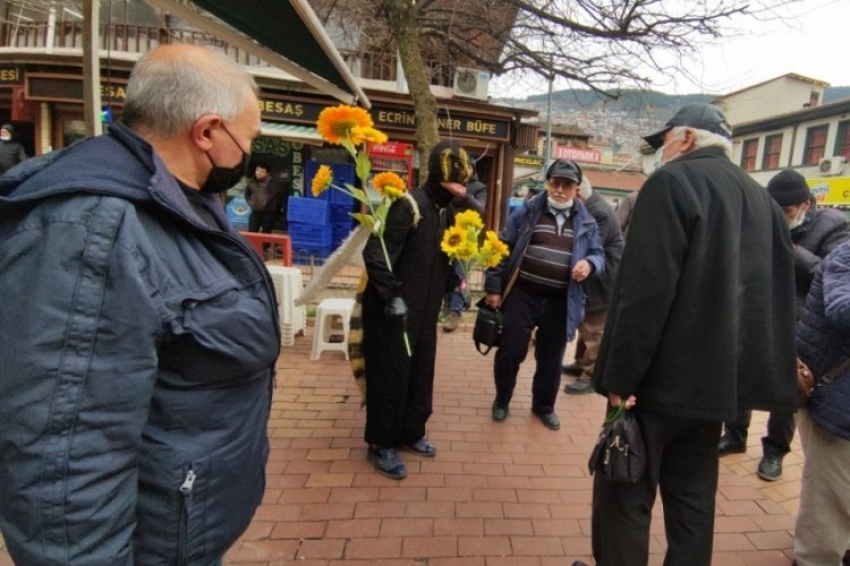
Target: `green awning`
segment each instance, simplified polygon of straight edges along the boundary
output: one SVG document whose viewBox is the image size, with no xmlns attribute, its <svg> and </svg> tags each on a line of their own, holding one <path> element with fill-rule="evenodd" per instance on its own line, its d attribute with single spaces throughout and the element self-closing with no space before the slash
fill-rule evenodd
<svg viewBox="0 0 850 566">
<path fill-rule="evenodd" d="M 262 121 L 261 135 L 268 137 L 276 137 L 312 145 L 322 145 L 323 141 L 317 129 L 312 127 L 290 124 L 270 122 Z"/>
<path fill-rule="evenodd" d="M 370 102 L 325 31 L 320 21 L 306 0 L 192 0 L 144 0 L 150 4 L 216 36 L 223 41 L 239 49 L 246 51 L 321 91 L 346 103 L 355 103 L 369 109 Z"/>
</svg>

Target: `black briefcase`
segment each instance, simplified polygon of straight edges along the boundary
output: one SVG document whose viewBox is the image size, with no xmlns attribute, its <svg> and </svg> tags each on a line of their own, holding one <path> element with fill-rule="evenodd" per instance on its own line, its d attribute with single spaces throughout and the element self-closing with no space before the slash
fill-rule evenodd
<svg viewBox="0 0 850 566">
<path fill-rule="evenodd" d="M 483 355 L 487 355 L 493 347 L 498 347 L 502 330 L 502 319 L 501 312 L 486 305 L 485 301 L 483 298 L 476 303 L 477 311 L 473 333 L 473 338 L 477 351 Z M 482 347 L 486 348 L 482 352 Z"/>
</svg>

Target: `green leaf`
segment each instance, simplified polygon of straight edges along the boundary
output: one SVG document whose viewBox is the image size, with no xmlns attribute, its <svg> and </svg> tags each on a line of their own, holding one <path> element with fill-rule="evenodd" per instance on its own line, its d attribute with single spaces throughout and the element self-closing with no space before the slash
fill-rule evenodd
<svg viewBox="0 0 850 566">
<path fill-rule="evenodd" d="M 372 167 L 371 162 L 365 151 L 360 151 L 357 155 L 355 161 L 356 173 L 365 188 Z"/>
</svg>

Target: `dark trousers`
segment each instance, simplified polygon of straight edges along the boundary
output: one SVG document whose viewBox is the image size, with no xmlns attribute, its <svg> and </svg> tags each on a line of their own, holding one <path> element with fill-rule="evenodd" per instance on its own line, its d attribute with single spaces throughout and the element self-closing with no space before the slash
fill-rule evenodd
<svg viewBox="0 0 850 566">
<path fill-rule="evenodd" d="M 262 211 L 252 211 L 249 218 L 249 231 L 254 232 L 271 233 L 275 217 L 276 212 L 273 208 L 272 210 Z"/>
<path fill-rule="evenodd" d="M 594 477 L 592 511 L 592 547 L 597 566 L 646 566 L 649 554 L 651 516 L 656 494 L 659 489 L 663 503 L 664 521 L 668 546 L 663 566 L 711 566 L 718 467 L 717 444 L 721 423 L 666 416 L 639 411 L 638 406 L 634 410 L 640 424 L 646 447 L 647 473 L 643 481 L 633 484 L 608 481 Z"/>
<path fill-rule="evenodd" d="M 556 297 L 544 297 L 527 292 L 517 284 L 501 306 L 503 326 L 499 347 L 494 358 L 494 378 L 496 389 L 495 405 L 506 409 L 512 398 L 520 365 L 526 358 L 532 330 L 537 327 L 535 350 L 536 365 L 532 385 L 532 411 L 537 414 L 547 414 L 553 412 L 560 386 L 562 361 L 566 346 L 566 292 Z"/>
<path fill-rule="evenodd" d="M 364 295 L 362 316 L 364 337 L 363 346 L 366 380 L 366 421 L 364 439 L 369 444 L 387 448 L 414 442 L 425 436 L 427 421 L 432 413 L 434 376 L 437 339 L 435 327 L 439 303 L 433 306 L 434 317 L 426 323 L 408 319 L 407 329 L 413 356 L 408 356 L 403 339 L 404 326 L 392 318 L 383 316 L 384 302 L 368 290 Z"/>
<path fill-rule="evenodd" d="M 767 435 L 762 438 L 763 451 L 765 455 L 770 455 L 782 457 L 790 452 L 790 447 L 795 431 L 795 413 L 786 413 L 770 412 L 767 424 Z M 751 420 L 751 411 L 741 410 L 738 414 L 734 422 L 724 422 L 725 434 L 731 441 L 745 446 L 747 442 L 748 430 Z"/>
</svg>

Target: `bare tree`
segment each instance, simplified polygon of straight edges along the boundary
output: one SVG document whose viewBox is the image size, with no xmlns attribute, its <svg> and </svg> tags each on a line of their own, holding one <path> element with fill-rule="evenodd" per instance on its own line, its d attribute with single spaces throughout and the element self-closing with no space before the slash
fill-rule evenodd
<svg viewBox="0 0 850 566">
<path fill-rule="evenodd" d="M 776 19 L 776 10 L 805 0 L 310 0 L 319 15 L 347 36 L 349 43 L 369 51 L 398 52 L 417 118 L 417 142 L 423 164 L 431 148 L 438 140 L 437 103 L 430 89 L 430 72 L 427 61 L 447 61 L 454 65 L 471 65 L 490 70 L 495 75 L 510 73 L 565 79 L 571 84 L 593 89 L 602 96 L 616 98 L 618 88 L 651 88 L 653 78 L 674 72 L 689 75 L 684 59 L 697 53 L 700 46 L 734 31 L 731 23 L 755 19 Z"/>
</svg>

